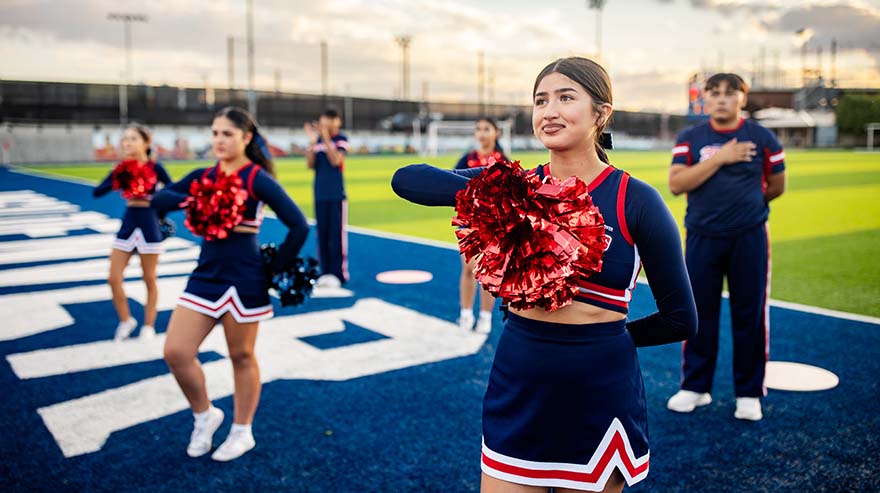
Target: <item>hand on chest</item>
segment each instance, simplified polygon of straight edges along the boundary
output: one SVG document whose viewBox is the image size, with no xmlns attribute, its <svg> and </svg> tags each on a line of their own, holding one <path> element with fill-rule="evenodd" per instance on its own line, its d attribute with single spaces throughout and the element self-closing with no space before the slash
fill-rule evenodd
<svg viewBox="0 0 880 493">
<path fill-rule="evenodd" d="M 696 149 L 697 159 L 695 160 L 697 163 L 705 161 L 716 155 L 721 149 L 725 142 L 719 142 L 712 144 L 708 144 Z M 763 149 L 759 146 L 757 146 L 755 155 L 749 160 L 741 161 L 726 166 L 727 168 L 734 167 L 747 169 L 751 167 L 747 165 L 755 165 L 760 169 L 763 162 Z"/>
</svg>

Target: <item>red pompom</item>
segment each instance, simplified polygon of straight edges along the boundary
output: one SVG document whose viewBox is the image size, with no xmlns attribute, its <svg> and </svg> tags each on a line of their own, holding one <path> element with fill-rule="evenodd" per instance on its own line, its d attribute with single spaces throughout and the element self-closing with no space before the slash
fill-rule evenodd
<svg viewBox="0 0 880 493">
<path fill-rule="evenodd" d="M 601 271 L 605 240 L 604 220 L 588 194 L 587 185 L 575 176 L 561 182 L 549 176 L 543 183 L 535 174 L 526 174 L 517 162 L 498 161 L 470 180 L 466 189 L 459 191 L 456 197 L 457 216 L 453 218 L 460 250 L 468 261 L 475 257 L 474 276 L 489 292 L 506 300 L 510 306 L 522 310 L 540 307 L 553 311 L 571 303 L 578 291 L 577 279 Z"/>
<path fill-rule="evenodd" d="M 142 199 L 147 197 L 154 188 L 158 180 L 154 167 L 149 163 L 141 163 L 134 159 L 122 160 L 114 169 L 112 176 L 112 181 L 113 189 L 120 190 L 123 198 L 128 199 Z"/>
<path fill-rule="evenodd" d="M 190 185 L 190 195 L 184 203 L 186 214 L 185 226 L 195 234 L 203 237 L 209 241 L 226 238 L 236 225 L 242 221 L 248 194 L 247 190 L 242 188 L 242 178 L 237 174 L 226 175 L 218 170 L 214 181 L 206 177 L 192 181 Z"/>
</svg>

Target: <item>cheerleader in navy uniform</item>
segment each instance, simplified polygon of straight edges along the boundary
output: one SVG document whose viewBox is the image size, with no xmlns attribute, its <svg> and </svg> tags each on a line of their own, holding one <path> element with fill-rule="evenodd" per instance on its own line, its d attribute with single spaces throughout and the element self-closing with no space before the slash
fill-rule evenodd
<svg viewBox="0 0 880 493">
<path fill-rule="evenodd" d="M 131 315 L 127 297 L 124 290 L 124 271 L 136 250 L 139 256 L 147 295 L 144 310 L 144 324 L 140 330 L 140 338 L 154 337 L 157 312 L 158 289 L 156 272 L 159 256 L 164 250 L 162 244 L 163 236 L 160 229 L 160 218 L 155 209 L 150 206 L 150 199 L 158 183 L 168 185 L 172 180 L 161 164 L 151 160 L 151 135 L 148 129 L 140 125 L 130 125 L 124 131 L 121 143 L 124 158 L 93 191 L 93 196 L 100 197 L 115 189 L 120 191 L 127 204 L 121 227 L 113 243 L 110 258 L 110 270 L 108 281 L 112 291 L 112 301 L 119 319 L 114 338 L 117 342 L 128 337 L 137 326 L 137 322 Z"/>
<path fill-rule="evenodd" d="M 533 93 L 533 132 L 550 151 L 550 162 L 515 176 L 523 176 L 541 190 L 580 186 L 593 202 L 582 211 L 597 215 L 588 253 L 596 258 L 591 274 L 566 277 L 567 300 L 554 305 L 561 291 L 554 291 L 530 304 L 509 298 L 510 312 L 498 344 L 483 404 L 482 492 L 585 491 L 618 491 L 645 478 L 650 467 L 645 392 L 635 347 L 683 341 L 696 331 L 696 310 L 683 259 L 678 228 L 656 189 L 610 165 L 602 144 L 611 145 L 602 135 L 612 114 L 610 81 L 604 69 L 589 59 L 574 57 L 551 62 L 537 77 Z M 470 191 L 469 178 L 482 182 L 507 167 L 518 173 L 518 165 L 496 164 L 484 169 L 446 171 L 426 165 L 411 165 L 396 172 L 391 185 L 400 196 L 423 205 L 456 205 L 456 192 L 467 188 L 461 199 Z M 633 321 L 627 321 L 628 304 L 643 264 L 659 312 Z M 508 260 L 514 255 L 523 261 L 555 250 L 523 252 L 525 245 L 518 240 L 508 242 Z M 497 230 L 484 233 L 501 237 L 501 243 L 522 233 L 521 229 L 505 234 L 502 221 Z M 478 208 L 481 204 L 459 200 L 458 220 L 469 207 Z M 496 254 L 484 248 L 476 269 L 480 270 L 486 257 Z M 512 198 L 518 191 L 507 189 Z"/>
<path fill-rule="evenodd" d="M 223 325 L 234 372 L 234 421 L 228 437 L 211 457 L 217 461 L 228 461 L 239 457 L 255 446 L 251 425 L 258 404 L 261 388 L 260 374 L 254 351 L 259 322 L 273 317 L 273 309 L 268 292 L 270 274 L 284 271 L 296 257 L 308 234 L 308 225 L 301 211 L 274 178 L 274 167 L 253 119 L 244 109 L 229 107 L 220 111 L 212 122 L 212 150 L 219 160 L 215 166 L 194 171 L 156 196 L 152 203 L 161 210 L 187 208 L 187 227 L 203 237 L 198 263 L 170 319 L 164 351 L 164 357 L 194 412 L 195 422 L 187 452 L 190 457 L 202 456 L 211 450 L 213 434 L 223 421 L 223 412 L 212 406 L 207 393 L 204 374 L 197 358 L 199 346 L 219 320 Z M 264 205 L 269 205 L 289 231 L 277 251 L 268 274 L 264 268 L 257 236 L 262 219 Z"/>
<path fill-rule="evenodd" d="M 475 282 L 473 270 L 473 262 L 467 262 L 462 256 L 462 270 L 459 283 L 460 295 L 460 313 L 459 324 L 462 329 L 469 330 L 474 329 L 478 332 L 487 333 L 491 332 L 491 318 L 495 300 L 493 296 L 486 290 L 480 288 L 480 313 L 475 326 L 473 306 L 477 283 Z M 509 161 L 498 142 L 499 130 L 495 121 L 488 117 L 482 117 L 476 122 L 475 135 L 480 148 L 463 155 L 456 165 L 454 169 L 466 169 L 486 166 L 497 161 Z"/>
</svg>

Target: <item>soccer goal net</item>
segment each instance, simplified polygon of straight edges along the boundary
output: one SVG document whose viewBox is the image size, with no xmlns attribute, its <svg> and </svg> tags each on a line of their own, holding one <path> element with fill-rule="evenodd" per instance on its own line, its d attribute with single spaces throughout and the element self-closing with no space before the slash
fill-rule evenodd
<svg viewBox="0 0 880 493">
<path fill-rule="evenodd" d="M 477 121 L 444 121 L 432 121 L 426 129 L 427 137 L 424 141 L 425 143 L 421 150 L 423 154 L 430 156 L 446 153 L 459 153 L 474 149 L 477 144 L 474 135 Z M 512 126 L 510 120 L 496 121 L 500 132 L 499 143 L 506 153 L 510 153 L 512 142 L 511 130 Z"/>
</svg>

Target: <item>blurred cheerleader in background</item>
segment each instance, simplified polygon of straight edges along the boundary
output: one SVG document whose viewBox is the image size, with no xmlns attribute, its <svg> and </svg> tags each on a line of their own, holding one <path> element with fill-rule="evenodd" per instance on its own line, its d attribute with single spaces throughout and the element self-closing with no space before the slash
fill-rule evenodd
<svg viewBox="0 0 880 493">
<path fill-rule="evenodd" d="M 260 370 L 254 352 L 259 322 L 273 317 L 273 308 L 268 291 L 272 274 L 283 272 L 293 263 L 307 236 L 309 228 L 304 215 L 275 179 L 274 165 L 252 116 L 243 109 L 228 107 L 217 113 L 212 124 L 212 149 L 218 161 L 214 167 L 197 169 L 156 196 L 152 203 L 162 211 L 185 207 L 187 214 L 186 227 L 203 238 L 199 260 L 170 319 L 164 351 L 164 357 L 191 407 L 195 421 L 187 451 L 189 457 L 199 457 L 211 451 L 213 435 L 223 421 L 224 413 L 212 405 L 208 397 L 204 373 L 197 358 L 200 345 L 219 321 L 223 324 L 234 374 L 234 420 L 228 437 L 211 457 L 218 461 L 228 461 L 239 457 L 256 446 L 251 427 L 261 392 Z M 257 238 L 265 204 L 269 206 L 289 231 L 284 240 L 278 247 L 267 272 Z"/>
<path fill-rule="evenodd" d="M 491 332 L 492 311 L 496 299 L 486 289 L 480 289 L 480 313 L 475 325 L 473 307 L 476 289 L 479 283 L 475 281 L 473 270 L 473 261 L 469 262 L 462 255 L 462 269 L 459 282 L 460 298 L 460 311 L 459 324 L 462 329 L 486 333 Z M 463 155 L 456 165 L 454 169 L 467 169 L 486 166 L 494 162 L 509 161 L 498 142 L 499 130 L 495 121 L 488 117 L 482 117 L 477 121 L 474 134 L 478 144 L 479 148 Z"/>
<path fill-rule="evenodd" d="M 171 178 L 161 164 L 151 160 L 151 134 L 145 126 L 130 125 L 124 130 L 121 145 L 124 158 L 93 191 L 93 196 L 100 197 L 114 190 L 119 190 L 127 205 L 120 229 L 113 243 L 110 259 L 110 269 L 108 281 L 112 291 L 112 301 L 119 320 L 114 339 L 119 341 L 128 337 L 137 328 L 137 322 L 131 315 L 127 297 L 124 288 L 124 271 L 135 251 L 139 254 L 147 296 L 144 311 L 144 323 L 140 331 L 140 337 L 151 337 L 155 335 L 155 323 L 157 316 L 158 289 L 157 284 L 157 267 L 159 256 L 164 250 L 161 243 L 164 239 L 163 228 L 168 228 L 170 223 L 163 219 L 150 204 L 150 199 L 156 191 L 158 184 L 167 185 L 171 183 Z"/>
</svg>

